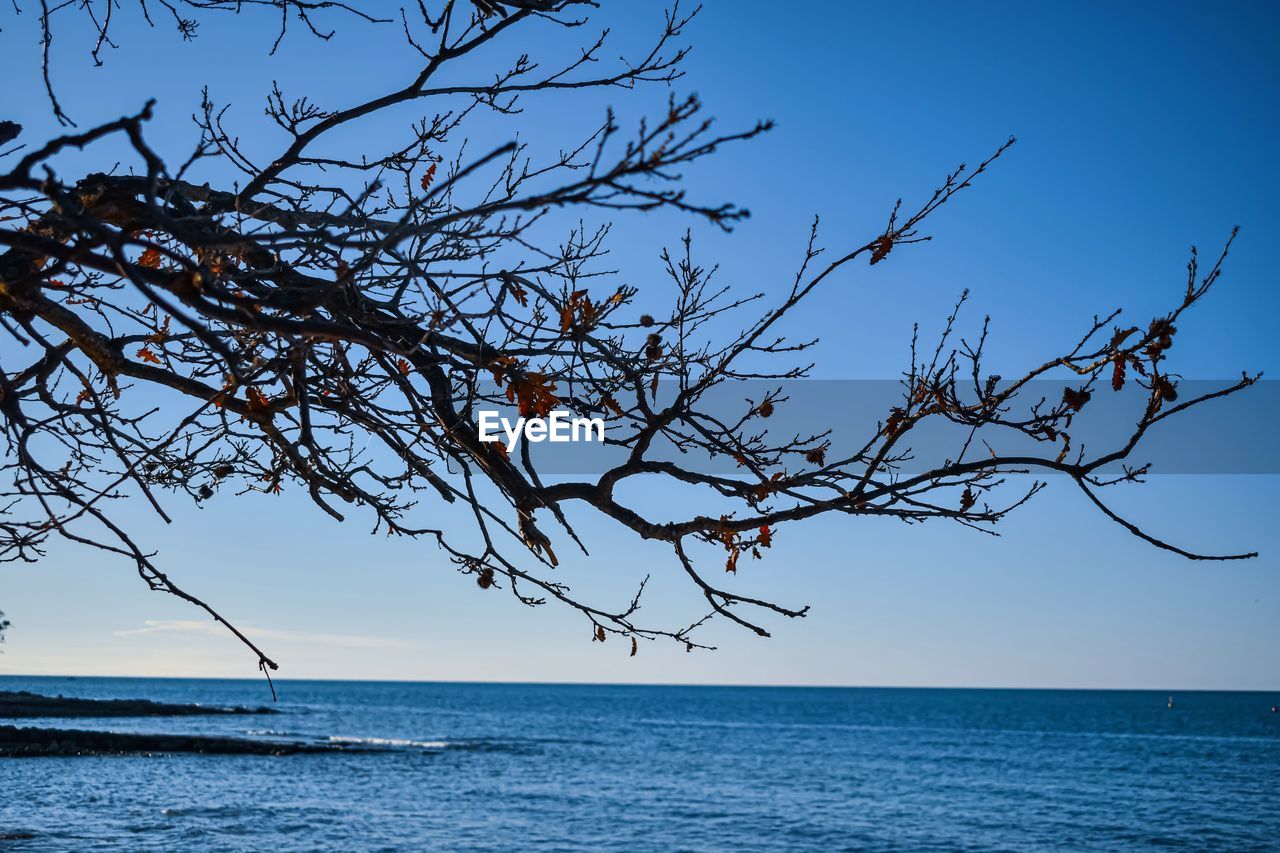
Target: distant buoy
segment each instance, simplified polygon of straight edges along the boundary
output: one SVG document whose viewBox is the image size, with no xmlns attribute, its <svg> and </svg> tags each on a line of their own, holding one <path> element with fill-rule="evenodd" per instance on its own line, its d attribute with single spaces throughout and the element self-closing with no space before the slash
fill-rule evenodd
<svg viewBox="0 0 1280 853">
<path fill-rule="evenodd" d="M 1174 700 L 1172 696 L 1168 697 L 1167 705 L 1168 709 L 1174 709 Z"/>
</svg>

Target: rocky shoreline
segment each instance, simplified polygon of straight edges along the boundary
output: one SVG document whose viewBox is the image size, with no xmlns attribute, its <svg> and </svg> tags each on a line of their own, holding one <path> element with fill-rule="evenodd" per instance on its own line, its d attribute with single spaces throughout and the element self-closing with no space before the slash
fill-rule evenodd
<svg viewBox="0 0 1280 853">
<path fill-rule="evenodd" d="M 212 715 L 234 714 L 261 715 L 279 713 L 271 708 L 225 707 L 194 704 L 170 704 L 138 699 L 90 699 L 59 696 L 53 697 L 22 691 L 0 691 L 0 718 L 23 718 L 130 717 Z"/>
<path fill-rule="evenodd" d="M 149 755 L 167 753 L 191 753 L 217 755 L 283 755 L 343 751 L 350 751 L 353 747 L 336 744 L 332 745 L 221 736 L 153 733 L 130 733 L 6 725 L 0 725 L 0 758 L 121 755 Z M 46 696 L 25 691 L 0 691 L 0 720 L 28 718 L 97 718 L 164 717 L 206 715 L 253 715 L 276 714 L 276 710 L 264 707 L 210 706 L 195 704 L 172 704 L 139 699 L 93 699 Z"/>
<path fill-rule="evenodd" d="M 268 741 L 240 738 L 169 734 L 125 733 L 47 728 L 21 727 L 2 725 L 0 729 L 0 757 L 16 758 L 21 757 L 93 756 L 114 755 L 150 755 L 166 753 L 190 753 L 220 755 L 240 754 L 249 755 L 284 755 L 344 751 L 352 751 L 342 746 Z"/>
</svg>

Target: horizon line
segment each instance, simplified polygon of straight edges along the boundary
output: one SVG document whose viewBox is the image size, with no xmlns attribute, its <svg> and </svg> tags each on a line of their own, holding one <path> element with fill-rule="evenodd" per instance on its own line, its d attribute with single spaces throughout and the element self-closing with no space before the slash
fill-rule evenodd
<svg viewBox="0 0 1280 853">
<path fill-rule="evenodd" d="M 556 687 L 599 687 L 781 689 L 862 690 L 917 690 L 962 691 L 968 690 L 1011 691 L 1196 693 L 1280 693 L 1280 687 L 1269 688 L 1085 687 L 1039 686 L 844 684 L 769 684 L 700 682 L 696 683 L 601 681 L 537 681 L 388 678 L 273 678 L 272 683 L 319 683 L 441 685 L 537 686 Z M 261 676 L 211 676 L 0 673 L 0 678 L 93 679 L 191 681 L 265 682 Z"/>
</svg>

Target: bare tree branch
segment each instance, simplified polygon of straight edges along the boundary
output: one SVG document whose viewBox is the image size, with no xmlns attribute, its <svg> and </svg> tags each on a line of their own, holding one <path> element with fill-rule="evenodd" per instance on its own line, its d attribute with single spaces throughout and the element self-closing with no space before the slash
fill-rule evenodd
<svg viewBox="0 0 1280 853">
<path fill-rule="evenodd" d="M 574 0 L 479 0 L 422 5 L 399 29 L 421 60 L 391 92 L 333 109 L 271 89 L 266 109 L 281 134 L 275 155 L 261 164 L 240 147 L 225 110 L 205 97 L 196 118 L 202 139 L 194 154 L 174 169 L 145 141 L 151 105 L 116 121 L 0 155 L 0 323 L 6 336 L 0 394 L 5 454 L 0 492 L 0 560 L 36 561 L 56 536 L 129 560 L 147 584 L 201 607 L 252 649 L 265 673 L 277 664 L 211 606 L 179 586 L 112 516 L 119 500 L 143 501 L 166 522 L 165 501 L 300 488 L 320 510 L 337 519 L 365 513 L 379 533 L 430 540 L 483 589 L 506 588 L 527 606 L 554 600 L 579 612 L 598 642 L 615 635 L 701 647 L 695 631 L 716 616 L 768 637 L 763 619 L 803 617 L 809 610 L 737 592 L 740 557 L 761 558 L 792 523 L 832 513 L 919 522 L 939 518 L 987 532 L 1041 490 L 1040 471 L 1071 477 L 1100 512 L 1143 540 L 1192 559 L 1239 559 L 1253 554 L 1206 557 L 1159 539 L 1112 510 L 1097 494 L 1107 486 L 1140 480 L 1144 467 L 1104 480 L 1101 469 L 1130 458 L 1147 432 L 1189 409 L 1246 389 L 1257 377 L 1184 401 L 1167 363 L 1181 319 L 1220 279 L 1226 249 L 1206 274 L 1193 254 L 1186 283 L 1170 311 L 1143 326 L 1121 327 L 1112 312 L 1012 379 L 988 375 L 982 362 L 988 322 L 973 343 L 958 338 L 959 304 L 932 347 L 914 340 L 900 400 L 856 446 L 835 445 L 828 430 L 780 437 L 766 427 L 786 393 L 759 394 L 730 415 L 708 403 L 716 390 L 805 378 L 814 341 L 782 331 L 801 302 L 858 298 L 824 291 L 837 279 L 863 279 L 929 237 L 926 225 L 1010 149 L 1012 138 L 972 169 L 961 164 L 917 203 L 898 202 L 882 230 L 825 250 L 815 219 L 794 278 L 745 293 L 720 285 L 688 235 L 661 259 L 667 287 L 637 286 L 605 266 L 609 233 L 629 215 L 667 208 L 726 229 L 748 214 L 730 202 L 694 198 L 681 173 L 721 149 L 767 132 L 767 121 L 739 131 L 717 131 L 696 98 L 672 96 L 662 114 L 624 122 L 610 110 L 584 138 L 566 139 L 549 159 L 516 139 L 488 141 L 479 155 L 467 143 L 467 127 L 480 111 L 515 116 L 523 99 L 581 87 L 619 92 L 679 80 L 688 17 L 676 7 L 661 20 L 650 51 L 630 59 L 606 60 L 608 35 L 586 36 L 580 53 L 477 71 L 473 55 L 530 27 L 586 28 L 593 4 Z M 704 617 L 673 627 L 638 620 L 645 583 L 620 607 L 589 604 L 554 576 L 558 552 L 585 547 L 569 520 L 575 506 L 609 517 L 638 538 L 666 542 Z M 480 439 L 477 412 L 511 405 L 530 417 L 558 411 L 610 417 L 609 444 L 624 453 L 623 461 L 593 477 L 558 481 L 525 442 L 518 457 Z M 1072 422 L 1095 395 L 1139 385 L 1148 400 L 1123 443 L 1091 455 L 1071 443 Z M 198 15 L 263 6 L 280 14 L 278 41 L 291 19 L 326 39 L 314 16 L 327 12 L 378 20 L 355 4 L 282 0 L 239 2 L 162 3 L 184 38 L 194 37 Z M 428 111 L 399 139 L 375 139 L 381 150 L 335 154 L 330 139 L 412 103 Z M 682 519 L 655 515 L 627 503 L 620 487 L 639 480 L 706 496 L 706 510 Z M 43 6 L 47 96 L 62 122 L 47 55 L 58 14 L 97 14 L 93 57 L 112 45 L 112 2 Z M 55 169 L 60 153 L 102 145 L 107 138 L 125 140 L 134 158 L 121 169 L 64 178 Z M 906 473 L 914 430 L 925 422 L 958 425 L 966 436 L 953 452 Z M 1039 453 L 978 455 L 980 429 L 1030 438 Z M 1055 376 L 1073 379 L 1061 400 L 1024 400 L 1030 382 Z M 470 529 L 438 523 L 441 503 L 469 509 Z M 733 460 L 731 473 L 706 471 L 708 460 Z M 16 138 L 21 128 L 0 123 L 0 145 Z"/>
</svg>

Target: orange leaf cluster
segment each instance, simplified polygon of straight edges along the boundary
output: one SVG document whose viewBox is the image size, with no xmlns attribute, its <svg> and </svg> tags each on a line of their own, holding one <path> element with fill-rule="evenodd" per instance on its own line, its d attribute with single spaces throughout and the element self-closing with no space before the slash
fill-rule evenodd
<svg viewBox="0 0 1280 853">
<path fill-rule="evenodd" d="M 1159 375 L 1153 381 L 1153 387 L 1161 400 L 1169 402 L 1176 401 L 1178 396 L 1176 385 L 1163 375 Z"/>
<path fill-rule="evenodd" d="M 507 401 L 517 404 L 520 415 L 525 418 L 534 415 L 545 418 L 555 407 L 560 402 L 554 394 L 555 384 L 547 382 L 543 374 L 536 372 L 528 372 L 522 376 L 515 378 L 507 385 Z"/>
<path fill-rule="evenodd" d="M 1086 388 L 1075 389 L 1070 387 L 1065 387 L 1063 393 L 1063 403 L 1072 410 L 1078 412 L 1088 403 L 1092 395 L 1090 391 Z"/>
<path fill-rule="evenodd" d="M 567 333 L 573 326 L 576 318 L 583 329 L 589 329 L 595 322 L 598 317 L 601 305 L 594 304 L 587 295 L 587 290 L 578 290 L 572 292 L 566 302 L 559 308 L 560 320 L 560 329 L 562 333 Z"/>
<path fill-rule="evenodd" d="M 171 317 L 166 315 L 162 324 L 159 329 L 148 337 L 147 340 L 152 343 L 161 344 L 168 338 L 170 326 Z"/>
<path fill-rule="evenodd" d="M 160 267 L 161 261 L 161 256 L 159 250 L 154 247 L 149 247 L 143 252 L 138 261 L 138 265 L 150 269 L 156 269 Z"/>
<path fill-rule="evenodd" d="M 1146 348 L 1146 353 L 1153 363 L 1159 360 L 1165 351 L 1172 346 L 1172 337 L 1177 331 L 1176 327 L 1167 319 L 1156 319 L 1151 322 L 1147 336 L 1151 339 Z"/>
<path fill-rule="evenodd" d="M 248 409 L 252 412 L 266 412 L 270 410 L 271 403 L 268 397 L 256 386 L 249 386 L 246 390 L 246 397 L 248 404 Z"/>
<path fill-rule="evenodd" d="M 728 553 L 725 569 L 726 572 L 736 573 L 737 565 L 740 553 L 738 546 L 738 534 L 726 526 L 722 526 L 717 535 Z M 728 522 L 728 516 L 721 516 L 721 523 Z"/>
<path fill-rule="evenodd" d="M 761 483 L 754 487 L 751 498 L 754 503 L 758 503 L 764 500 L 773 492 L 780 488 L 779 483 L 785 476 L 785 472 L 780 471 L 775 473 L 766 481 Z"/>
<path fill-rule="evenodd" d="M 518 366 L 518 360 L 512 356 L 503 356 L 495 359 L 490 363 L 489 368 L 492 374 L 495 383 L 501 385 L 508 372 Z"/>
<path fill-rule="evenodd" d="M 615 415 L 622 416 L 624 413 L 616 399 L 606 394 L 601 397 L 600 404 L 602 406 L 613 412 Z"/>
<path fill-rule="evenodd" d="M 1120 391 L 1124 386 L 1126 378 L 1126 357 L 1121 353 L 1117 353 L 1113 359 L 1112 387 L 1114 391 Z"/>
<path fill-rule="evenodd" d="M 884 427 L 884 433 L 887 437 L 892 438 L 902 429 L 903 423 L 906 417 L 906 412 L 900 408 L 896 407 L 891 410 L 890 415 Z"/>
<path fill-rule="evenodd" d="M 514 281 L 509 281 L 506 286 L 517 303 L 523 307 L 527 307 L 528 303 L 527 291 Z"/>
<path fill-rule="evenodd" d="M 437 163 L 432 163 L 428 168 L 422 177 L 420 182 L 422 190 L 427 191 L 430 187 L 436 174 L 437 168 Z"/>
<path fill-rule="evenodd" d="M 894 235 L 887 233 L 877 239 L 872 246 L 872 253 L 870 259 L 870 264 L 874 265 L 885 259 L 892 249 L 894 242 Z"/>
</svg>

